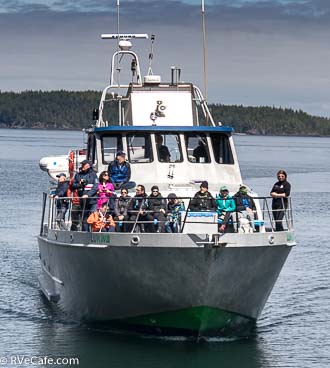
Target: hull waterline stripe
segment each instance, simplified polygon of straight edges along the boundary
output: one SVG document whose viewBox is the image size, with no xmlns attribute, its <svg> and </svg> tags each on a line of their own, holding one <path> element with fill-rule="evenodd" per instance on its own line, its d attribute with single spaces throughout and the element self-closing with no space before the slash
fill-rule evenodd
<svg viewBox="0 0 330 368">
<path fill-rule="evenodd" d="M 147 315 L 128 318 L 114 321 L 124 324 L 140 325 L 144 326 L 166 328 L 182 329 L 194 331 L 206 331 L 216 329 L 221 329 L 229 327 L 235 327 L 253 322 L 254 319 L 232 312 L 210 307 L 204 307 L 192 307 L 186 309 Z"/>
</svg>

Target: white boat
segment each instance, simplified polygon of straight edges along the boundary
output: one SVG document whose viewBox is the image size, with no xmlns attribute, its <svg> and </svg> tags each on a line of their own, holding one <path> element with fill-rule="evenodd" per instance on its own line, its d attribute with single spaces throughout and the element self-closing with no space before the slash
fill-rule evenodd
<svg viewBox="0 0 330 368">
<path fill-rule="evenodd" d="M 52 179 L 57 180 L 57 175 L 61 173 L 65 173 L 68 177 L 72 171 L 78 171 L 82 161 L 86 158 L 86 149 L 75 149 L 70 151 L 67 155 L 50 156 L 41 158 L 39 162 L 39 166 L 42 171 L 46 171 Z"/>
<path fill-rule="evenodd" d="M 118 40 L 119 49 L 113 54 L 110 84 L 104 89 L 99 106 L 95 114 L 95 125 L 87 131 L 88 137 L 87 159 L 91 160 L 97 173 L 106 170 L 118 150 L 124 150 L 131 167 L 133 181 L 146 186 L 148 193 L 151 185 L 158 185 L 164 197 L 173 192 L 185 200 L 186 210 L 182 211 L 180 231 L 176 233 L 147 233 L 129 232 L 97 233 L 57 229 L 55 220 L 54 199 L 45 194 L 41 230 L 38 239 L 42 272 L 39 281 L 45 296 L 70 315 L 90 323 L 101 322 L 113 327 L 163 335 L 185 335 L 198 339 L 204 336 L 247 335 L 260 315 L 290 251 L 295 244 L 290 204 L 285 213 L 285 231 L 276 232 L 270 209 L 270 198 L 259 198 L 253 193 L 257 209 L 254 225 L 256 230 L 245 233 L 239 225 L 236 212 L 232 214 L 232 232 L 219 233 L 217 212 L 189 211 L 189 201 L 198 190 L 202 180 L 208 180 L 210 191 L 214 196 L 222 185 L 228 186 L 232 195 L 239 189 L 242 179 L 232 136 L 233 128 L 214 122 L 200 89 L 193 84 L 180 81 L 180 70 L 173 67 L 171 81 L 163 83 L 160 77 L 152 74 L 151 64 L 147 76 L 142 77 L 138 55 L 131 50 L 131 40 L 139 38 L 147 39 L 148 35 L 120 34 L 115 35 L 103 35 L 103 38 Z M 163 161 L 159 155 L 156 139 L 160 134 L 171 152 L 169 160 Z M 126 58 L 130 67 L 130 83 L 123 83 L 123 74 L 118 78 L 118 60 L 124 65 Z M 71 220 L 67 219 L 68 229 Z"/>
</svg>

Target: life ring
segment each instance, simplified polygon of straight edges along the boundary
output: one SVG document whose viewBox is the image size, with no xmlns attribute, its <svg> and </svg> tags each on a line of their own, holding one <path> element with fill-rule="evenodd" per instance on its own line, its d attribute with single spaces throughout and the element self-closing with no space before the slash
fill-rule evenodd
<svg viewBox="0 0 330 368">
<path fill-rule="evenodd" d="M 69 154 L 69 160 L 68 167 L 70 179 L 72 179 L 74 175 L 74 168 L 75 164 L 74 166 L 75 160 L 75 154 L 73 150 L 71 150 Z"/>
<path fill-rule="evenodd" d="M 67 191 L 67 197 L 73 197 L 73 191 L 71 190 L 72 182 L 73 184 L 74 174 L 74 165 L 75 155 L 74 151 L 71 150 L 69 153 L 68 162 L 68 168 L 70 180 L 69 183 L 69 187 Z"/>
</svg>

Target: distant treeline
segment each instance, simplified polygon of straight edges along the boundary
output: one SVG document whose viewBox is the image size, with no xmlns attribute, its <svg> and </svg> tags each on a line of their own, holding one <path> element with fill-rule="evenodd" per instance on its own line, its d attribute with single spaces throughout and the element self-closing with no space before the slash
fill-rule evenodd
<svg viewBox="0 0 330 368">
<path fill-rule="evenodd" d="M 76 92 L 60 90 L 47 92 L 39 91 L 27 91 L 19 93 L 9 92 L 0 92 L 0 128 L 43 128 L 76 129 L 86 128 L 91 125 L 93 108 L 98 107 L 101 92 L 95 91 Z M 232 125 L 237 133 L 269 135 L 299 135 L 330 136 L 330 119 L 310 115 L 300 110 L 296 111 L 286 108 L 264 107 L 249 107 L 233 105 L 210 104 L 210 108 L 215 121 L 220 121 L 225 125 Z"/>
</svg>

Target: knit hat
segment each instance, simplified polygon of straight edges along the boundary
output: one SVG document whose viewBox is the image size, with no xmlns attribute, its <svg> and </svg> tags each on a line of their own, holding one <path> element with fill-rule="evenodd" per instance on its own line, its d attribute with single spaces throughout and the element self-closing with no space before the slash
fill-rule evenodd
<svg viewBox="0 0 330 368">
<path fill-rule="evenodd" d="M 152 191 L 156 190 L 159 191 L 159 187 L 155 185 L 151 187 L 151 191 Z"/>
<path fill-rule="evenodd" d="M 245 185 L 241 185 L 239 189 L 239 192 L 243 194 L 247 194 L 248 192 L 248 190 L 246 186 Z"/>
<path fill-rule="evenodd" d="M 167 198 L 170 199 L 177 199 L 177 195 L 174 193 L 169 193 Z"/>
<path fill-rule="evenodd" d="M 228 191 L 229 193 L 229 190 L 227 186 L 224 185 L 220 187 L 220 192 L 223 191 Z"/>
<path fill-rule="evenodd" d="M 207 188 L 208 190 L 208 182 L 206 181 L 202 181 L 200 185 L 200 187 Z"/>
</svg>

